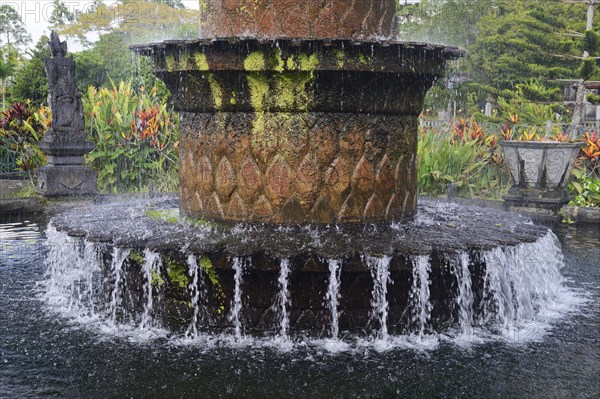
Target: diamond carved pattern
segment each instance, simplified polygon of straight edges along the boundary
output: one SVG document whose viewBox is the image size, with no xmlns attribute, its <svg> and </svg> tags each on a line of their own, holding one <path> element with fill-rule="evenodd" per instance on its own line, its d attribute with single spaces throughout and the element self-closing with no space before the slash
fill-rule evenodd
<svg viewBox="0 0 600 399">
<path fill-rule="evenodd" d="M 256 158 L 257 150 L 263 148 L 248 121 L 252 114 L 240 114 L 241 121 L 235 122 L 238 114 L 212 115 L 210 122 L 204 118 L 186 118 L 192 125 L 183 124 L 181 179 L 182 211 L 189 215 L 221 220 L 278 223 L 352 223 L 364 221 L 395 221 L 414 214 L 416 189 L 415 177 L 416 157 L 405 148 L 414 139 L 402 137 L 410 132 L 398 131 L 398 127 L 413 126 L 401 117 L 354 114 L 349 116 L 308 113 L 295 117 L 298 123 L 290 124 L 283 115 L 270 119 L 265 113 L 270 136 L 277 130 L 277 142 L 291 144 L 274 149 L 266 161 Z M 287 132 L 291 126 L 311 130 L 304 133 Z M 237 126 L 241 131 L 223 131 L 224 126 Z M 295 143 L 302 143 L 302 148 L 291 151 Z M 195 120 L 202 121 L 201 127 L 192 126 Z M 215 123 L 215 119 L 226 120 L 229 123 Z M 286 139 L 285 134 L 295 135 Z"/>
<path fill-rule="evenodd" d="M 243 164 L 240 170 L 238 190 L 243 197 L 254 201 L 257 198 L 262 186 L 261 173 L 259 168 L 255 161 L 251 158 L 248 158 Z"/>
<path fill-rule="evenodd" d="M 270 202 L 274 205 L 279 205 L 291 196 L 293 172 L 290 167 L 282 157 L 279 157 L 271 164 L 266 173 L 265 186 L 265 192 Z"/>
<path fill-rule="evenodd" d="M 364 194 L 364 193 L 368 193 L 373 191 L 374 187 L 374 183 L 373 168 L 370 162 L 363 156 L 358 163 L 354 171 L 352 178 L 352 182 L 354 190 Z"/>
<path fill-rule="evenodd" d="M 296 184 L 296 190 L 300 198 L 301 203 L 310 207 L 314 203 L 320 184 L 320 173 L 317 161 L 317 158 L 315 154 L 307 154 L 298 168 L 295 186 Z"/>
<path fill-rule="evenodd" d="M 212 166 L 207 156 L 203 156 L 198 163 L 197 168 L 196 174 L 198 177 L 197 181 L 198 185 L 197 190 L 202 193 L 207 194 L 212 193 L 214 186 L 213 171 Z"/>
<path fill-rule="evenodd" d="M 236 187 L 236 178 L 235 173 L 231 164 L 227 158 L 223 157 L 217 168 L 216 176 L 215 180 L 216 184 L 216 191 L 220 197 L 230 197 L 235 189 Z"/>
</svg>

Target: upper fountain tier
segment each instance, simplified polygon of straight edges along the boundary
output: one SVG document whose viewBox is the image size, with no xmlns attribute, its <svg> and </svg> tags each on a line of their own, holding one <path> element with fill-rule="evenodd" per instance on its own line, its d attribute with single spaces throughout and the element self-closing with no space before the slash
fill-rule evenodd
<svg viewBox="0 0 600 399">
<path fill-rule="evenodd" d="M 200 0 L 201 15 L 200 38 L 228 37 L 291 38 L 314 39 L 331 38 L 360 40 L 392 37 L 396 31 L 396 0 L 309 0 Z"/>
</svg>

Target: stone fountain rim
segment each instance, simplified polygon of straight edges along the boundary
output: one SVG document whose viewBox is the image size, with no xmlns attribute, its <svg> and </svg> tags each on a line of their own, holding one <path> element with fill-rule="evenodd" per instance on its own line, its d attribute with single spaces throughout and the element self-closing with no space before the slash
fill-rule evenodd
<svg viewBox="0 0 600 399">
<path fill-rule="evenodd" d="M 319 39 L 307 38 L 293 38 L 285 37 L 267 38 L 245 37 L 216 37 L 208 39 L 203 38 L 188 40 L 168 40 L 146 44 L 140 44 L 129 46 L 130 50 L 141 55 L 150 56 L 154 55 L 157 50 L 165 50 L 173 48 L 198 47 L 215 47 L 221 44 L 225 44 L 229 45 L 236 44 L 240 45 L 249 44 L 263 46 L 270 43 L 281 44 L 293 47 L 300 47 L 304 45 L 321 44 L 326 47 L 350 47 L 375 46 L 379 48 L 394 47 L 409 49 L 414 49 L 421 48 L 426 51 L 440 51 L 443 60 L 456 60 L 462 57 L 466 54 L 465 50 L 459 47 L 415 41 L 405 41 L 395 38 L 379 39 L 375 38 L 371 39 L 363 39 L 359 40 L 338 38 L 323 38 Z"/>
<path fill-rule="evenodd" d="M 551 148 L 555 147 L 570 148 L 574 149 L 583 147 L 583 143 L 579 142 L 573 143 L 567 142 L 549 141 L 528 141 L 510 140 L 506 140 L 499 143 L 501 146 L 512 147 L 527 147 L 539 149 Z"/>
<path fill-rule="evenodd" d="M 82 237 L 91 242 L 103 243 L 124 248 L 147 248 L 158 252 L 179 251 L 185 247 L 188 253 L 200 255 L 218 253 L 233 257 L 243 257 L 265 254 L 275 257 L 292 258 L 313 255 L 325 259 L 348 259 L 365 255 L 380 256 L 428 255 L 435 251 L 451 254 L 463 251 L 484 251 L 499 247 L 508 247 L 534 242 L 548 233 L 548 228 L 531 223 L 528 219 L 517 214 L 437 200 L 421 198 L 419 205 L 420 209 L 430 208 L 426 213 L 434 218 L 430 221 L 416 220 L 408 224 L 387 223 L 383 225 L 368 223 L 357 226 L 332 225 L 327 226 L 247 224 L 223 225 L 198 225 L 186 221 L 175 223 L 148 218 L 146 211 L 150 209 L 176 209 L 177 195 L 147 200 L 135 200 L 79 207 L 56 216 L 50 221 L 50 225 L 72 237 Z M 321 244 L 315 245 L 313 241 L 315 234 Z M 460 218 L 467 215 L 471 217 L 470 222 Z"/>
</svg>

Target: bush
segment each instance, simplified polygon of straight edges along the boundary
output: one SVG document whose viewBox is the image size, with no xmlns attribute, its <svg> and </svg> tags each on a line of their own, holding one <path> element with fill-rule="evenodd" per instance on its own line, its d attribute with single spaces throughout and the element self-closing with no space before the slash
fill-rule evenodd
<svg viewBox="0 0 600 399">
<path fill-rule="evenodd" d="M 168 108 L 164 99 L 158 99 L 156 87 L 148 93 L 143 87 L 138 91 L 133 90 L 131 83 L 122 82 L 117 86 L 112 82 L 112 89 L 104 88 L 100 89 L 90 86 L 84 98 L 84 104 L 89 138 L 96 144 L 96 149 L 87 156 L 87 161 L 98 170 L 98 185 L 100 190 L 107 192 L 147 190 L 150 186 L 159 187 L 166 192 L 176 190 L 177 183 L 179 132 L 179 118 Z"/>
<path fill-rule="evenodd" d="M 50 111 L 44 107 L 37 109 L 31 106 L 29 102 L 17 102 L 11 106 L 2 115 L 0 122 L 0 144 L 4 149 L 4 153 L 0 155 L 3 159 L 1 167 L 6 171 L 11 171 L 17 168 L 24 171 L 32 171 L 40 166 L 44 165 L 46 161 L 44 156 L 37 146 L 38 141 L 42 139 L 45 132 L 49 129 L 51 121 Z"/>
<path fill-rule="evenodd" d="M 509 177 L 502 168 L 503 161 L 500 149 L 497 145 L 498 139 L 495 135 L 487 135 L 475 122 L 461 120 L 452 130 L 441 132 L 434 129 L 420 129 L 419 134 L 418 157 L 419 161 L 418 176 L 418 183 L 419 193 L 423 195 L 442 195 L 446 194 L 450 185 L 454 185 L 459 195 L 466 195 L 478 197 L 499 197 Z"/>
<path fill-rule="evenodd" d="M 573 174 L 575 175 L 576 180 L 569 183 L 568 188 L 570 193 L 573 197 L 569 205 L 588 207 L 600 207 L 600 179 L 596 177 L 590 177 L 586 176 L 585 172 L 581 170 L 574 170 Z"/>
</svg>

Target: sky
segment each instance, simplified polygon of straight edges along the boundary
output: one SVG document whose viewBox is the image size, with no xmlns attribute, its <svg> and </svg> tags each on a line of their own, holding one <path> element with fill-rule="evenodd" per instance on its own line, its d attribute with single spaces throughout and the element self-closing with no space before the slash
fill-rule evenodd
<svg viewBox="0 0 600 399">
<path fill-rule="evenodd" d="M 22 20 L 33 39 L 30 47 L 34 46 L 42 35 L 49 34 L 48 30 L 49 26 L 48 20 L 53 10 L 53 0 L 0 0 L 0 5 L 11 5 L 20 15 Z M 93 2 L 90 0 L 63 0 L 63 4 L 68 7 L 71 11 L 84 11 L 90 8 Z M 187 8 L 194 9 L 199 9 L 199 4 L 198 0 L 184 0 L 183 3 Z M 69 47 L 70 51 L 77 51 L 78 47 L 76 43 L 70 43 Z M 104 2 L 107 4 L 115 3 L 116 1 L 108 1 Z"/>
</svg>

